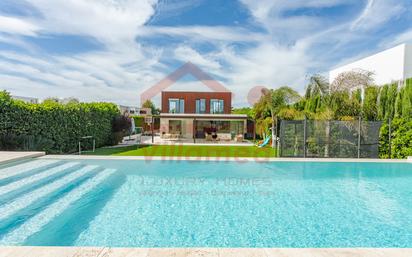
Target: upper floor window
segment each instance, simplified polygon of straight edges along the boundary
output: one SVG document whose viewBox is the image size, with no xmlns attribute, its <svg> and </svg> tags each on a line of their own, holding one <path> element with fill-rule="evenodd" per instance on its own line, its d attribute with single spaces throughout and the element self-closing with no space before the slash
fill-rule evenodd
<svg viewBox="0 0 412 257">
<path fill-rule="evenodd" d="M 215 99 L 211 99 L 210 102 L 210 113 L 213 114 L 220 114 L 224 113 L 224 100 Z"/>
<path fill-rule="evenodd" d="M 205 113 L 206 111 L 206 99 L 197 99 L 196 102 L 196 113 L 201 114 L 201 113 Z"/>
<path fill-rule="evenodd" d="M 169 113 L 184 113 L 184 99 L 169 99 Z"/>
</svg>

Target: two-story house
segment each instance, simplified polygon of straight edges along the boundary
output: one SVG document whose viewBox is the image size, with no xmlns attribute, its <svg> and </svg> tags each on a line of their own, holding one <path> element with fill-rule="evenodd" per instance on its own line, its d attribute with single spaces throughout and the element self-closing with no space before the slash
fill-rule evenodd
<svg viewBox="0 0 412 257">
<path fill-rule="evenodd" d="M 231 114 L 232 92 L 193 92 L 163 91 L 161 95 L 160 132 L 162 139 L 187 139 L 211 141 L 243 141 L 247 128 L 247 115 L 237 115 Z"/>
</svg>

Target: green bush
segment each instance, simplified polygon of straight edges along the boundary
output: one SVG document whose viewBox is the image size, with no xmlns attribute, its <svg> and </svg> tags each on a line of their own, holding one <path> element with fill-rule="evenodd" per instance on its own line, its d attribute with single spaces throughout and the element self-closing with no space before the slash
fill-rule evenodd
<svg viewBox="0 0 412 257">
<path fill-rule="evenodd" d="M 407 158 L 408 156 L 412 156 L 412 119 L 396 118 L 391 121 L 391 158 Z M 380 153 L 380 158 L 389 158 L 389 126 L 387 122 L 381 127 L 380 134 L 380 145 L 379 149 Z"/>
<path fill-rule="evenodd" d="M 405 83 L 405 85 L 402 90 L 403 90 L 402 99 L 402 117 L 406 119 L 411 119 L 412 117 L 412 79 L 407 79 Z"/>
<path fill-rule="evenodd" d="M 379 88 L 375 86 L 369 86 L 365 88 L 365 92 L 364 101 L 362 108 L 363 114 L 363 118 L 369 121 L 374 121 L 378 120 L 378 114 L 379 110 L 378 106 Z M 384 96 L 385 100 L 386 102 L 386 96 Z"/>
<path fill-rule="evenodd" d="M 4 149 L 11 148 L 15 150 L 41 150 L 50 153 L 69 153 L 77 150 L 79 139 L 84 136 L 93 136 L 96 140 L 96 147 L 99 147 L 115 143 L 113 139 L 112 127 L 113 121 L 120 113 L 116 105 L 109 103 L 77 103 L 73 102 L 65 105 L 51 101 L 46 101 L 41 104 L 31 104 L 18 100 L 12 99 L 8 93 L 4 91 L 0 93 L 0 138 L 2 141 L 0 148 Z"/>
<path fill-rule="evenodd" d="M 134 118 L 135 126 L 138 127 L 144 127 L 145 124 L 145 120 L 143 116 L 132 116 L 133 120 Z"/>
<path fill-rule="evenodd" d="M 412 120 L 402 119 L 394 119 L 392 123 L 392 141 L 391 146 L 392 158 L 405 158 L 412 155 Z"/>
</svg>

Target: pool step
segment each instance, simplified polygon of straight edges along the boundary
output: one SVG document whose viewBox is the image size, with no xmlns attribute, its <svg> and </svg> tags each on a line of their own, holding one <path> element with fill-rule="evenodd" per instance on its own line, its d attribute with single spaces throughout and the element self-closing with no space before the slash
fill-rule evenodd
<svg viewBox="0 0 412 257">
<path fill-rule="evenodd" d="M 59 163 L 62 161 L 56 160 L 35 160 L 37 161 L 32 161 L 25 163 L 20 164 L 0 169 L 0 184 L 3 184 L 3 180 L 6 180 L 19 175 L 33 171 L 34 171 L 50 167 L 52 165 L 54 165 Z"/>
<path fill-rule="evenodd" d="M 59 179 L 51 183 L 37 189 L 21 196 L 6 204 L 0 206 L 0 221 L 5 219 L 39 200 L 40 199 L 62 188 L 93 171 L 98 170 L 98 166 L 93 165 L 89 165 L 70 173 Z"/>
<path fill-rule="evenodd" d="M 113 174 L 116 170 L 112 169 L 106 169 L 99 172 L 94 177 L 90 178 L 86 181 L 77 187 L 72 190 L 68 193 L 51 204 L 34 216 L 23 223 L 23 224 L 4 236 L 0 241 L 0 245 L 17 245 L 21 244 L 29 237 L 37 232 L 41 230 L 41 228 L 47 224 L 67 209 L 84 195 L 92 190 L 97 186 L 106 180 L 109 176 Z M 1 216 L 1 210 L 0 213 Z"/>
<path fill-rule="evenodd" d="M 45 170 L 41 172 L 14 182 L 3 186 L 0 186 L 0 198 L 7 194 L 8 193 L 21 189 L 26 186 L 31 185 L 58 174 L 62 172 L 64 172 L 77 166 L 80 166 L 80 163 L 74 162 L 69 162 L 53 168 L 51 169 Z"/>
</svg>

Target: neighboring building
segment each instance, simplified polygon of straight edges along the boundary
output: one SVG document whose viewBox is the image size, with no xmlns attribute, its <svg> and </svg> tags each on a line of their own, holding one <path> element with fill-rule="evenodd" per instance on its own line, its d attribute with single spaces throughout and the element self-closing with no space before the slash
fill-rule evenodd
<svg viewBox="0 0 412 257">
<path fill-rule="evenodd" d="M 364 70 L 374 72 L 375 83 L 378 85 L 382 85 L 396 81 L 403 81 L 408 78 L 412 78 L 412 44 L 402 44 L 395 47 L 378 53 L 349 64 L 334 69 L 329 72 L 329 80 L 331 84 L 339 74 L 344 72 L 361 69 Z"/>
<path fill-rule="evenodd" d="M 59 99 L 59 103 L 65 104 L 72 103 L 80 103 L 79 99 L 73 97 L 69 97 L 67 98 Z"/>
<path fill-rule="evenodd" d="M 223 92 L 182 92 L 162 91 L 161 97 L 162 109 L 160 116 L 160 129 L 161 137 L 165 139 L 175 139 L 179 138 L 188 139 L 206 139 L 206 141 L 220 140 L 221 141 L 242 141 L 247 131 L 247 115 L 237 115 L 231 114 L 231 105 L 232 93 L 227 91 Z"/>
<path fill-rule="evenodd" d="M 21 100 L 28 103 L 37 104 L 39 103 L 39 99 L 31 97 L 15 96 L 10 96 L 14 99 Z"/>
<path fill-rule="evenodd" d="M 150 108 L 144 108 L 129 106 L 118 105 L 118 109 L 119 108 L 121 113 L 124 114 L 134 115 L 141 116 L 150 116 L 152 115 L 151 110 Z"/>
</svg>

